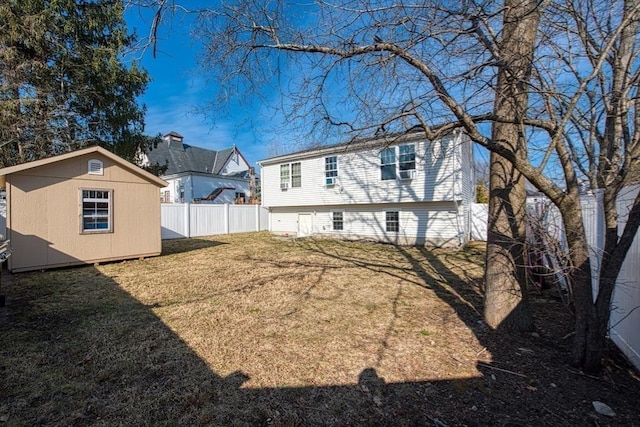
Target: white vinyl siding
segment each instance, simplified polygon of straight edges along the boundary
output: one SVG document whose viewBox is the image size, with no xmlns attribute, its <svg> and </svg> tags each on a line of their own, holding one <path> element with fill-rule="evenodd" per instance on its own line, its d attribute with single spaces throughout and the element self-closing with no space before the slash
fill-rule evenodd
<svg viewBox="0 0 640 427">
<path fill-rule="evenodd" d="M 459 220 L 452 202 L 440 202 L 436 203 L 414 203 L 390 206 L 380 205 L 361 205 L 344 207 L 343 222 L 343 230 L 337 232 L 333 230 L 333 213 L 336 211 L 324 206 L 314 206 L 306 208 L 304 212 L 313 211 L 313 233 L 317 235 L 338 235 L 345 238 L 373 240 L 391 243 L 410 244 L 424 244 L 438 246 L 458 246 L 465 243 L 461 239 L 463 225 Z M 298 229 L 296 208 L 271 208 L 271 233 L 296 235 Z M 386 232 L 386 211 L 398 211 L 399 232 Z"/>
<path fill-rule="evenodd" d="M 462 165 L 460 152 L 469 142 L 461 143 L 457 138 L 447 137 L 441 142 L 417 141 L 413 143 L 415 152 L 415 169 L 413 179 L 404 181 L 396 179 L 381 180 L 380 147 L 354 152 L 340 152 L 335 154 L 339 169 L 339 179 L 334 186 L 326 186 L 326 155 L 299 159 L 303 172 L 301 180 L 304 191 L 280 191 L 280 168 L 284 162 L 262 164 L 261 177 L 263 185 L 262 202 L 265 207 L 304 206 L 322 205 L 333 206 L 358 204 L 434 202 L 460 200 L 462 189 L 456 181 L 468 175 L 469 163 Z M 411 161 L 404 164 L 410 166 Z"/>
</svg>

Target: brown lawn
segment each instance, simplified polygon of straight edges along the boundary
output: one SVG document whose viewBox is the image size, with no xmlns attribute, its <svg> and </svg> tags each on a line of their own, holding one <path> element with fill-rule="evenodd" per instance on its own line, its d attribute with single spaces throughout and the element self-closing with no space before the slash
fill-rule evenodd
<svg viewBox="0 0 640 427">
<path fill-rule="evenodd" d="M 3 277 L 2 292 L 7 295 L 7 308 L 0 308 L 0 331 L 3 343 L 0 353 L 0 421 L 13 425 L 313 425 L 415 425 L 640 424 L 640 410 L 633 404 L 640 392 L 640 385 L 632 370 L 613 350 L 601 377 L 588 377 L 566 366 L 571 317 L 552 292 L 534 295 L 539 331 L 532 335 L 509 337 L 488 331 L 481 322 L 482 247 L 453 251 L 327 240 L 278 238 L 259 233 L 164 242 L 164 254 L 157 258 Z M 613 419 L 594 412 L 591 401 L 604 401 L 617 412 Z"/>
</svg>

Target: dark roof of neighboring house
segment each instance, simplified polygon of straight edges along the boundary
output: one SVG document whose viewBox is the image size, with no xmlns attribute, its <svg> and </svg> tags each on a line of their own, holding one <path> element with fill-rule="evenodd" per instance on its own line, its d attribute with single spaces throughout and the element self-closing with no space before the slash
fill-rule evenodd
<svg viewBox="0 0 640 427">
<path fill-rule="evenodd" d="M 154 148 L 147 152 L 147 157 L 151 164 L 157 163 L 161 166 L 168 162 L 168 167 L 164 175 L 168 175 L 186 172 L 202 172 L 216 174 L 220 174 L 229 157 L 236 151 L 235 147 L 228 148 L 217 151 L 193 146 L 179 142 L 163 140 Z"/>
</svg>

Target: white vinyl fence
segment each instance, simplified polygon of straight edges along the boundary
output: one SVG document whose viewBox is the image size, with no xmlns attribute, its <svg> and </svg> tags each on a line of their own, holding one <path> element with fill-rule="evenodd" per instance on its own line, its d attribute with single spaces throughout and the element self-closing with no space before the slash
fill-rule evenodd
<svg viewBox="0 0 640 427">
<path fill-rule="evenodd" d="M 640 239 L 637 234 L 628 252 L 617 280 L 611 304 L 610 333 L 611 339 L 640 371 Z M 588 241 L 593 252 L 592 261 L 594 299 L 597 295 L 600 264 L 604 242 L 605 225 L 601 198 L 600 194 L 583 199 L 583 212 Z M 619 234 L 625 225 L 627 216 L 640 187 L 636 185 L 624 189 L 619 196 L 617 204 L 619 219 Z"/>
<path fill-rule="evenodd" d="M 640 371 L 640 239 L 637 235 L 626 257 L 619 275 L 612 298 L 610 324 L 610 338 Z M 586 195 L 581 197 L 582 212 L 586 235 L 590 250 L 592 277 L 593 298 L 597 298 L 600 265 L 604 243 L 605 226 L 601 191 L 593 195 Z M 621 233 L 634 199 L 639 190 L 640 186 L 636 185 L 623 189 L 618 198 L 617 207 L 619 218 L 619 233 Z M 565 239 L 559 212 L 553 206 L 545 219 L 545 227 L 548 233 L 562 241 Z M 528 201 L 529 206 L 544 204 L 550 205 L 549 201 L 542 198 L 535 198 Z"/>
<path fill-rule="evenodd" d="M 484 203 L 471 203 L 471 240 L 483 241 L 487 241 L 488 210 L 488 204 Z"/>
<path fill-rule="evenodd" d="M 183 204 L 161 204 L 162 239 L 184 238 L 246 232 L 268 230 L 268 210 L 259 205 L 233 205 L 194 204 L 187 203 Z"/>
</svg>

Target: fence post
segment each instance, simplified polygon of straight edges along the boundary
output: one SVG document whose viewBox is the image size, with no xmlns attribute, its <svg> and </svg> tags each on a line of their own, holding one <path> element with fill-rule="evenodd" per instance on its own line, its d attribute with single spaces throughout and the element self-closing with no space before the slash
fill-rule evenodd
<svg viewBox="0 0 640 427">
<path fill-rule="evenodd" d="M 225 234 L 229 234 L 230 232 L 230 217 L 229 213 L 230 209 L 230 205 L 228 203 L 224 203 L 224 218 Z"/>
<path fill-rule="evenodd" d="M 260 230 L 260 213 L 259 209 L 260 205 L 256 205 L 258 204 L 254 205 L 256 209 L 255 210 L 255 215 L 256 231 L 259 232 Z"/>
<path fill-rule="evenodd" d="M 190 216 L 191 218 L 190 211 L 190 203 L 186 202 L 184 205 L 184 212 L 185 224 L 184 222 L 186 236 L 185 237 L 189 238 L 191 237 L 190 230 Z"/>
</svg>

